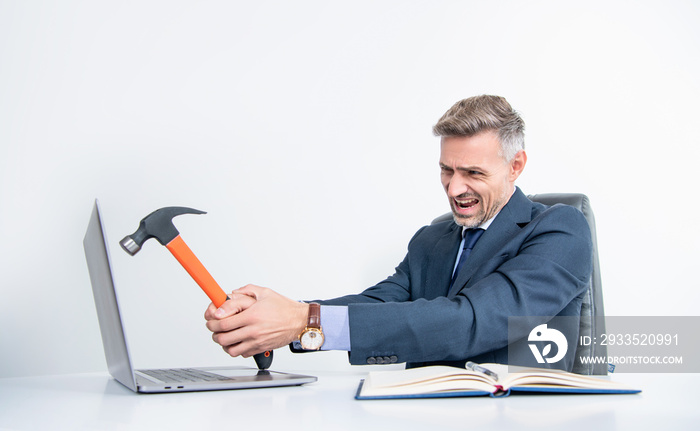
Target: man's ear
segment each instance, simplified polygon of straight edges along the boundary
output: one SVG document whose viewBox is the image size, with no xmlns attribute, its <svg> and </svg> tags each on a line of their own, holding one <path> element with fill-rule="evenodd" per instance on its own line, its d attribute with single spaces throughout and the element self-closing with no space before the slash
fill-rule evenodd
<svg viewBox="0 0 700 431">
<path fill-rule="evenodd" d="M 509 179 L 512 183 L 518 178 L 524 169 L 527 161 L 527 156 L 524 150 L 520 150 L 513 158 L 510 163 L 510 169 Z"/>
</svg>

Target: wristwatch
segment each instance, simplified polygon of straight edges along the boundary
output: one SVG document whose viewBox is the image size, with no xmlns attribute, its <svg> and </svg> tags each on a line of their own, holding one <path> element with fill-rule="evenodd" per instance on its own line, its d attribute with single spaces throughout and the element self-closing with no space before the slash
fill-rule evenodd
<svg viewBox="0 0 700 431">
<path fill-rule="evenodd" d="M 324 342 L 324 336 L 321 328 L 320 315 L 320 305 L 317 303 L 309 303 L 308 321 L 306 326 L 299 336 L 301 347 L 305 350 L 319 350 Z"/>
</svg>

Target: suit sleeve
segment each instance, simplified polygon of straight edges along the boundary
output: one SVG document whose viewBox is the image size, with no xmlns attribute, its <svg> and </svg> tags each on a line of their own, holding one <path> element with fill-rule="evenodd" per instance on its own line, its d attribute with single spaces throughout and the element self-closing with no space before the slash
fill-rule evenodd
<svg viewBox="0 0 700 431">
<path fill-rule="evenodd" d="M 509 316 L 555 316 L 585 290 L 591 270 L 591 237 L 587 222 L 579 211 L 571 207 L 555 206 L 545 211 L 520 232 L 479 269 L 481 275 L 476 282 L 470 283 L 453 297 L 442 296 L 431 299 L 417 298 L 409 301 L 411 291 L 419 281 L 411 276 L 412 266 L 419 266 L 420 252 L 410 245 L 408 254 L 393 276 L 362 294 L 344 298 L 349 307 L 351 347 L 350 360 L 351 364 L 366 364 L 369 357 L 396 356 L 399 362 L 456 361 L 503 348 L 508 344 L 507 324 Z M 411 242 L 416 242 L 419 232 Z"/>
</svg>

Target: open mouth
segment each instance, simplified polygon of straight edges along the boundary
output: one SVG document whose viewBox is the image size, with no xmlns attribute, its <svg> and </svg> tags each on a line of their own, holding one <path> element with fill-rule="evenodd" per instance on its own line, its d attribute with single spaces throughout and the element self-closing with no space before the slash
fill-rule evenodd
<svg viewBox="0 0 700 431">
<path fill-rule="evenodd" d="M 454 198 L 455 205 L 458 209 L 467 210 L 475 206 L 479 203 L 479 200 L 475 198 L 459 199 L 461 198 Z"/>
</svg>

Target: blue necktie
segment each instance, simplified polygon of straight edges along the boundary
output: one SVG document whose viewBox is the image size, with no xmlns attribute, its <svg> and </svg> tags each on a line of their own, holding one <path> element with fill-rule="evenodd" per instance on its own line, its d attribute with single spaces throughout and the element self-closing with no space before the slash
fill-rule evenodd
<svg viewBox="0 0 700 431">
<path fill-rule="evenodd" d="M 450 285 L 450 290 L 454 283 L 462 266 L 470 254 L 473 248 L 480 237 L 485 231 L 479 228 L 474 229 L 469 229 L 465 231 L 462 252 L 452 277 Z"/>
</svg>

